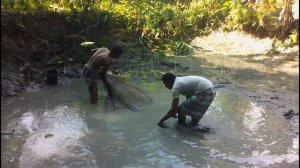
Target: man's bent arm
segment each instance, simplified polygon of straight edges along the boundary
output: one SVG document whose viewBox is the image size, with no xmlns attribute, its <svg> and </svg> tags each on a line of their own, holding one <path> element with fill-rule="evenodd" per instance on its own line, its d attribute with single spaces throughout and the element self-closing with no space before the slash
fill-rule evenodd
<svg viewBox="0 0 300 168">
<path fill-rule="evenodd" d="M 173 99 L 171 107 L 167 114 L 160 120 L 160 123 L 162 123 L 170 118 L 170 117 L 175 115 L 177 111 L 177 109 L 179 102 L 179 98 L 175 98 L 177 99 Z"/>
</svg>

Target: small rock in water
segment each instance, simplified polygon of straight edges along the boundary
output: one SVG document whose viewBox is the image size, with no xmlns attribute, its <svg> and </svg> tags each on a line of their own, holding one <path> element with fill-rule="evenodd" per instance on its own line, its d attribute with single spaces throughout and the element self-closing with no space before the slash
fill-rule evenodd
<svg viewBox="0 0 300 168">
<path fill-rule="evenodd" d="M 288 112 L 287 112 L 283 114 L 285 117 L 289 116 L 293 114 L 293 109 L 289 109 Z"/>
<path fill-rule="evenodd" d="M 52 134 L 49 134 L 45 135 L 45 138 L 49 138 L 55 136 Z"/>
<path fill-rule="evenodd" d="M 289 109 L 288 112 L 287 112 L 283 114 L 286 119 L 289 119 L 293 117 L 294 116 L 294 112 L 293 109 Z"/>
<path fill-rule="evenodd" d="M 273 96 L 275 97 L 270 97 L 270 99 L 277 99 L 278 101 L 279 97 L 277 96 Z"/>
</svg>

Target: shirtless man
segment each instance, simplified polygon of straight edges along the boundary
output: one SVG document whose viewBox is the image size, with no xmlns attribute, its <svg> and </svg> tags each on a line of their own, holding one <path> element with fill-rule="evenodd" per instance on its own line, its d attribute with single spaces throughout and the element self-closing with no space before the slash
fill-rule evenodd
<svg viewBox="0 0 300 168">
<path fill-rule="evenodd" d="M 171 90 L 173 99 L 172 102 L 171 107 L 166 115 L 157 123 L 159 127 L 165 128 L 167 127 L 164 122 L 171 117 L 174 117 L 178 112 L 178 124 L 182 125 L 186 125 L 185 120 L 186 122 L 186 115 L 190 116 L 192 120 L 190 126 L 196 126 L 207 110 L 213 101 L 216 95 L 216 91 L 215 91 L 213 83 L 207 79 L 203 77 L 199 76 L 189 76 L 177 77 L 171 73 L 166 73 L 162 78 L 162 80 L 165 85 L 165 87 Z M 186 96 L 186 100 L 178 106 L 179 102 L 179 94 Z"/>
<path fill-rule="evenodd" d="M 106 78 L 106 74 L 108 70 L 108 69 L 112 63 L 113 59 L 116 59 L 120 57 L 122 53 L 123 52 L 121 48 L 117 47 L 112 48 L 111 51 L 107 48 L 103 47 L 104 48 L 98 48 L 93 50 L 97 50 L 92 56 L 88 62 L 84 67 L 83 72 L 84 77 L 85 75 L 86 82 L 88 85 L 88 87 L 90 95 L 90 103 L 95 104 L 97 103 L 98 95 L 98 90 L 97 85 L 99 77 L 103 82 L 108 92 L 108 96 L 107 96 L 111 101 L 112 99 L 112 93 L 111 86 L 107 80 Z"/>
</svg>

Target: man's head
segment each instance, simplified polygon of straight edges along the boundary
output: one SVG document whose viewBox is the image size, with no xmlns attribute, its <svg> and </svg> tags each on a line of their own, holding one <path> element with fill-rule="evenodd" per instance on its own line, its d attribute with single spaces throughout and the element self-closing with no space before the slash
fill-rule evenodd
<svg viewBox="0 0 300 168">
<path fill-rule="evenodd" d="M 109 55 L 111 56 L 109 57 L 115 58 L 119 58 L 121 55 L 123 51 L 120 47 L 116 46 L 117 47 L 113 47 L 111 50 Z"/>
<path fill-rule="evenodd" d="M 161 79 L 165 85 L 166 88 L 171 89 L 172 89 L 173 86 L 175 81 L 176 76 L 172 73 L 167 73 L 163 75 Z"/>
</svg>

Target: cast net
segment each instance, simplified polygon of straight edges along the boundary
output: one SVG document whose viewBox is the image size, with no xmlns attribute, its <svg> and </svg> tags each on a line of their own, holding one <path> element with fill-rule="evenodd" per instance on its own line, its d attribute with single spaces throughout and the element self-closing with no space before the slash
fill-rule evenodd
<svg viewBox="0 0 300 168">
<path fill-rule="evenodd" d="M 115 104 L 120 104 L 125 107 L 132 111 L 142 111 L 146 109 L 152 102 L 152 99 L 145 90 L 142 89 L 127 83 L 126 83 L 120 79 L 111 75 L 107 75 L 107 79 L 108 81 L 111 85 Z"/>
</svg>

